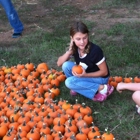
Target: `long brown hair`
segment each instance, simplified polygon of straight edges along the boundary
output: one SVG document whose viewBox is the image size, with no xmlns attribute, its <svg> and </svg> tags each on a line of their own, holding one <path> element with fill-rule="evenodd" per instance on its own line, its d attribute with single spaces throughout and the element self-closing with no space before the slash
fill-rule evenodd
<svg viewBox="0 0 140 140">
<path fill-rule="evenodd" d="M 87 27 L 83 22 L 79 21 L 77 22 L 76 22 L 71 26 L 70 31 L 70 36 L 72 37 L 78 32 L 82 32 L 80 33 L 87 34 L 85 33 L 89 34 L 88 28 Z M 85 53 L 88 53 L 89 52 L 90 44 L 89 39 L 88 42 L 85 48 Z M 77 47 L 74 42 L 72 47 L 73 53 L 76 51 Z"/>
</svg>

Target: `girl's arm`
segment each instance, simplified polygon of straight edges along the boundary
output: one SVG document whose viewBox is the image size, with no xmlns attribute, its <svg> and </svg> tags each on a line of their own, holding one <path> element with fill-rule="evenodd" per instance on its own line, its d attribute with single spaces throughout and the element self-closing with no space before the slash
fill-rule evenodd
<svg viewBox="0 0 140 140">
<path fill-rule="evenodd" d="M 65 52 L 67 53 L 65 53 L 61 56 L 59 57 L 57 62 L 57 66 L 62 66 L 62 65 L 65 61 L 69 60 L 73 53 L 72 49 L 73 43 L 72 36 L 70 42 L 68 49 L 69 50 Z"/>
<path fill-rule="evenodd" d="M 85 71 L 80 75 L 75 74 L 77 75 L 75 76 L 82 77 L 100 77 L 105 76 L 109 73 L 108 72 L 107 66 L 105 61 L 103 61 L 99 66 L 98 64 L 99 70 L 95 72 L 86 73 Z"/>
<path fill-rule="evenodd" d="M 116 90 L 119 92 L 122 92 L 122 90 L 127 90 L 136 91 L 140 91 L 140 83 L 118 83 L 117 88 L 116 86 Z"/>
<path fill-rule="evenodd" d="M 68 51 L 58 58 L 57 62 L 57 66 L 62 66 L 62 65 L 65 61 L 69 60 L 72 54 L 72 50 L 68 50 Z"/>
</svg>

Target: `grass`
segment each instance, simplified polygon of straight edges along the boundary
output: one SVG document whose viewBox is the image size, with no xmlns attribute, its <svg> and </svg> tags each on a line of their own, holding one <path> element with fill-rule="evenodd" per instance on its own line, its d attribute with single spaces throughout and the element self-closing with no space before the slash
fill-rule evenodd
<svg viewBox="0 0 140 140">
<path fill-rule="evenodd" d="M 105 54 L 110 70 L 112 76 L 120 75 L 124 77 L 129 76 L 133 77 L 139 75 L 139 70 L 140 34 L 140 24 L 138 21 L 122 23 L 114 23 L 114 25 L 110 25 L 109 28 L 105 28 L 99 27 L 95 21 L 87 20 L 84 17 L 89 14 L 89 11 L 95 10 L 117 8 L 115 7 L 121 6 L 118 8 L 128 8 L 131 12 L 136 7 L 138 7 L 138 0 L 112 0 L 114 1 L 107 0 L 104 2 L 101 1 L 98 5 L 91 5 L 89 10 L 81 10 L 77 5 L 71 4 L 69 1 L 65 6 L 62 2 L 64 1 L 48 0 L 44 0 L 41 2 L 47 12 L 44 17 L 36 17 L 32 13 L 37 7 L 37 5 L 34 6 L 30 5 L 25 5 L 18 11 L 21 16 L 21 20 L 26 24 L 32 25 L 27 29 L 32 31 L 30 34 L 24 35 L 21 39 L 16 42 L 9 42 L 4 41 L 0 43 L 0 60 L 4 59 L 9 67 L 21 63 L 25 64 L 28 62 L 28 58 L 36 65 L 42 62 L 46 62 L 50 68 L 54 68 L 58 70 L 62 70 L 56 66 L 56 62 L 58 57 L 64 52 L 69 42 L 69 29 L 70 25 L 75 19 L 79 19 L 84 21 L 89 28 L 91 32 L 90 36 L 90 40 L 101 46 Z M 96 103 L 79 95 L 76 97 L 80 103 L 84 102 L 93 109 L 93 116 L 96 124 L 102 132 L 107 126 L 115 136 L 117 140 L 138 140 L 140 137 L 139 133 L 140 125 L 140 117 L 135 112 L 135 105 L 131 98 L 132 92 L 128 91 L 124 91 L 121 95 L 115 91 L 104 103 Z M 61 89 L 61 93 L 60 97 L 57 97 L 58 101 L 61 98 L 69 100 L 70 103 L 75 103 L 75 99 L 69 95 L 69 90 L 65 86 L 63 82 L 60 87 Z M 3 24 L 6 20 L 4 16 L 4 11 L 1 16 L 4 20 Z M 0 61 L 1 66 L 5 65 L 4 61 Z M 122 15 L 118 16 L 114 15 L 116 19 L 123 16 Z M 98 12 L 95 12 L 90 15 L 98 14 Z M 95 35 L 91 35 L 94 29 Z M 32 23 L 36 23 L 37 27 Z"/>
</svg>

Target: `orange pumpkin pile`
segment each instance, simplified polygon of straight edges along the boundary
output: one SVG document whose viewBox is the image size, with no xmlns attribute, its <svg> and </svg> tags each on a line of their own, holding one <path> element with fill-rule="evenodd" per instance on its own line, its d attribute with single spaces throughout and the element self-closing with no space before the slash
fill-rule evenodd
<svg viewBox="0 0 140 140">
<path fill-rule="evenodd" d="M 113 134 L 109 133 L 105 135 L 100 132 L 98 127 L 93 124 L 94 120 L 92 116 L 92 109 L 84 104 L 76 103 L 72 105 L 67 101 L 61 99 L 55 103 L 55 97 L 59 95 L 60 91 L 59 87 L 60 83 L 64 81 L 66 77 L 63 72 L 53 69 L 49 69 L 47 63 L 41 63 L 35 68 L 34 63 L 27 63 L 26 65 L 18 64 L 17 66 L 7 67 L 3 66 L 0 70 L 0 139 L 5 140 L 108 140 L 109 136 L 111 140 L 115 139 L 114 138 Z"/>
<path fill-rule="evenodd" d="M 130 77 L 124 77 L 124 78 L 121 76 L 113 76 L 115 77 L 111 76 L 110 75 L 109 82 L 108 83 L 116 88 L 118 83 L 122 82 L 127 83 L 133 83 L 131 82 L 136 83 L 140 83 L 140 77 L 136 76 L 134 78 Z"/>
</svg>

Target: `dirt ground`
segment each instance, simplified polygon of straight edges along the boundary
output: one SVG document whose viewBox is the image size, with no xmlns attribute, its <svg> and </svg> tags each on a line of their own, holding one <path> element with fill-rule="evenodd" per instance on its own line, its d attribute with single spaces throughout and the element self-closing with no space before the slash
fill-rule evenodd
<svg viewBox="0 0 140 140">
<path fill-rule="evenodd" d="M 59 1 L 58 5 L 64 5 L 69 4 L 74 5 L 78 7 L 82 10 L 88 11 L 84 13 L 86 17 L 86 20 L 95 20 L 93 21 L 97 23 L 97 28 L 101 28 L 106 29 L 110 27 L 112 25 L 116 23 L 137 22 L 136 21 L 140 22 L 140 7 L 131 11 L 127 8 L 118 8 L 108 9 L 100 8 L 100 10 L 89 10 L 93 4 L 94 3 L 95 5 L 99 3 L 108 0 L 61 0 L 61 2 Z M 36 15 L 33 17 L 36 18 L 38 17 L 36 16 L 45 16 L 46 12 L 51 9 L 47 9 L 37 0 L 18 0 L 15 2 L 15 6 L 17 10 L 17 11 L 21 10 L 24 6 L 29 5 L 35 6 L 37 8 L 33 9 L 32 14 Z M 3 29 L 1 30 L 0 31 L 0 42 L 15 42 L 19 40 L 21 38 L 15 39 L 14 40 L 11 36 L 13 31 L 7 20 L 5 19 L 4 23 L 2 18 L 1 20 L 0 18 L 0 29 Z M 34 23 L 30 23 L 22 21 L 24 25 L 24 27 L 23 36 L 28 34 L 32 33 L 32 29 L 30 27 L 34 26 L 34 30 L 40 27 L 37 20 L 36 19 Z M 0 5 L 0 14 L 6 15 L 5 14 L 5 13 Z"/>
</svg>

